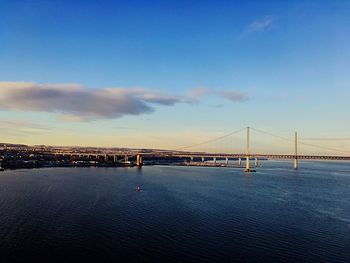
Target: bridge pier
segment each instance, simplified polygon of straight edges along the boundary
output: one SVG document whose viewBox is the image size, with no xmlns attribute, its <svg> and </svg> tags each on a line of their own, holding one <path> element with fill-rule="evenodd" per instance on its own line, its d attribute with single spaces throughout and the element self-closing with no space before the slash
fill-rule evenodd
<svg viewBox="0 0 350 263">
<path fill-rule="evenodd" d="M 205 158 L 203 157 L 201 157 L 202 162 L 206 161 L 205 160 Z"/>
<path fill-rule="evenodd" d="M 258 165 L 258 158 L 255 158 L 255 167 L 259 166 Z"/>
<path fill-rule="evenodd" d="M 247 129 L 247 135 L 246 150 L 246 163 L 245 172 L 250 172 L 250 153 L 249 138 L 249 132 L 250 128 L 248 126 Z"/>
<path fill-rule="evenodd" d="M 240 156 L 238 159 L 238 165 L 241 166 L 242 164 L 242 160 Z"/>
<path fill-rule="evenodd" d="M 250 170 L 250 159 L 248 155 L 246 158 L 246 165 L 245 172 L 249 172 Z"/>
<path fill-rule="evenodd" d="M 142 155 L 138 154 L 137 153 L 136 160 L 136 165 L 139 167 L 141 167 L 143 163 L 142 160 Z"/>
<path fill-rule="evenodd" d="M 116 162 L 117 162 L 117 155 L 114 155 L 113 157 L 113 161 Z"/>
<path fill-rule="evenodd" d="M 297 170 L 298 168 L 298 160 L 296 157 L 294 160 L 294 169 Z"/>
<path fill-rule="evenodd" d="M 216 164 L 216 157 L 213 157 L 213 163 Z"/>
<path fill-rule="evenodd" d="M 226 165 L 228 165 L 228 161 L 229 161 L 228 157 L 226 157 Z"/>
<path fill-rule="evenodd" d="M 294 165 L 294 169 L 297 170 L 298 168 L 298 153 L 297 149 L 298 151 L 297 138 L 297 132 L 295 132 L 295 154 Z"/>
</svg>

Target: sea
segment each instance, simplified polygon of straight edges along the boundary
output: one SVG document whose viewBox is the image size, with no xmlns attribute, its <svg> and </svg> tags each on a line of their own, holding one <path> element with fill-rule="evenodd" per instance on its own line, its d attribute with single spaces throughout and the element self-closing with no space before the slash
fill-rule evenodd
<svg viewBox="0 0 350 263">
<path fill-rule="evenodd" d="M 302 161 L 298 171 L 294 171 L 292 161 L 263 161 L 254 173 L 245 173 L 242 168 L 218 167 L 151 166 L 124 168 L 119 167 L 51 168 L 8 170 L 0 173 L 0 262 L 350 262 L 350 162 L 330 162 Z"/>
</svg>

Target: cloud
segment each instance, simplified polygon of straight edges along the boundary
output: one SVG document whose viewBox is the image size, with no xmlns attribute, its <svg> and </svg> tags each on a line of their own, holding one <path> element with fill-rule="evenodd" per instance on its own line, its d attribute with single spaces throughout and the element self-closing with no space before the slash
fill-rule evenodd
<svg viewBox="0 0 350 263">
<path fill-rule="evenodd" d="M 142 95 L 142 99 L 147 102 L 152 103 L 154 103 L 162 105 L 171 106 L 182 101 L 181 97 L 179 96 L 169 96 L 153 93 L 146 93 Z"/>
<path fill-rule="evenodd" d="M 159 92 L 138 88 L 133 88 L 129 89 L 123 88 L 115 88 L 89 89 L 80 85 L 72 84 L 42 84 L 23 82 L 0 82 L 0 109 L 14 111 L 26 111 L 51 112 L 61 114 L 60 118 L 67 121 L 87 121 L 112 118 L 118 118 L 127 115 L 137 115 L 147 113 L 154 111 L 154 105 L 172 106 L 180 102 L 185 102 L 181 97 L 165 95 Z"/>
<path fill-rule="evenodd" d="M 204 87 L 197 87 L 192 89 L 187 92 L 187 96 L 196 98 L 201 97 L 207 94 L 208 92 L 208 88 Z"/>
<path fill-rule="evenodd" d="M 250 99 L 248 95 L 249 94 L 243 93 L 245 92 L 229 91 L 222 91 L 218 93 L 218 97 L 219 96 L 223 98 L 224 98 L 233 102 L 242 102 L 246 101 Z"/>
<path fill-rule="evenodd" d="M 208 88 L 204 87 L 196 87 L 198 88 L 194 88 L 188 91 L 186 95 L 187 99 L 190 103 L 199 103 L 200 99 L 201 98 L 206 95 L 208 94 Z"/>
<path fill-rule="evenodd" d="M 41 131 L 46 131 L 50 130 L 50 128 L 46 126 L 26 120 L 0 120 L 0 123 L 1 127 L 15 127 L 19 129 L 23 129 L 23 128 L 27 129 L 31 129 Z"/>
<path fill-rule="evenodd" d="M 217 108 L 221 108 L 225 106 L 222 104 L 212 104 L 207 106 L 210 106 L 208 107 Z"/>
<path fill-rule="evenodd" d="M 0 120 L 0 129 L 2 133 L 2 134 L 9 135 L 24 136 L 30 134 L 36 135 L 40 135 L 46 133 L 51 132 L 50 128 L 40 124 L 25 120 Z"/>
<path fill-rule="evenodd" d="M 46 112 L 58 114 L 58 119 L 70 122 L 86 122 L 95 120 L 119 118 L 128 115 L 137 115 L 149 113 L 154 111 L 156 105 L 163 106 L 173 106 L 179 103 L 198 104 L 204 96 L 217 97 L 221 97 L 234 102 L 239 102 L 248 100 L 249 98 L 246 93 L 235 91 L 210 91 L 205 87 L 199 87 L 191 89 L 183 95 L 172 95 L 164 94 L 158 91 L 141 88 L 112 88 L 90 89 L 81 85 L 73 84 L 41 84 L 29 82 L 0 82 L 0 110 L 11 111 L 19 111 Z"/>
<path fill-rule="evenodd" d="M 246 93 L 237 91 L 223 90 L 209 91 L 208 88 L 204 87 L 197 87 L 199 88 L 194 88 L 188 91 L 184 99 L 187 102 L 193 104 L 198 104 L 203 96 L 218 97 L 220 97 L 229 100 L 233 102 L 241 102 L 249 100 L 249 96 Z M 216 104 L 214 105 L 209 105 L 209 107 L 216 107 L 218 108 L 223 107 L 223 104 Z"/>
<path fill-rule="evenodd" d="M 259 32 L 263 32 L 269 30 L 273 25 L 274 19 L 270 16 L 266 16 L 262 18 L 254 21 L 250 24 L 247 27 L 244 33 L 246 34 L 250 33 Z"/>
</svg>

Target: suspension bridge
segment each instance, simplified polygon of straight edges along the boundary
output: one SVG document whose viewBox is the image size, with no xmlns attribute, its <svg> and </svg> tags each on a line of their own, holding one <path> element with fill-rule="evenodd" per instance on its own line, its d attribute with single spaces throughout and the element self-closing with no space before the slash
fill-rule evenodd
<svg viewBox="0 0 350 263">
<path fill-rule="evenodd" d="M 136 166 L 142 166 L 143 162 L 143 157 L 152 158 L 178 158 L 187 159 L 191 163 L 204 164 L 209 160 L 215 164 L 219 160 L 225 160 L 224 164 L 228 165 L 229 160 L 238 160 L 238 167 L 244 167 L 246 172 L 253 171 L 252 166 L 256 168 L 259 159 L 275 159 L 292 160 L 294 169 L 298 169 L 299 165 L 299 160 L 350 160 L 350 153 L 341 149 L 337 149 L 298 141 L 298 135 L 295 131 L 293 138 L 288 138 L 270 133 L 262 130 L 249 127 L 246 127 L 212 139 L 198 143 L 177 148 L 172 150 L 152 151 L 130 151 L 123 153 L 110 151 L 100 152 L 75 152 L 63 151 L 53 153 L 57 155 L 76 157 L 85 157 L 89 158 L 92 156 L 98 159 L 102 158 L 106 161 L 111 159 L 115 162 L 129 162 L 129 157 L 134 158 Z M 266 135 L 288 142 L 292 149 L 293 153 L 289 154 L 269 154 L 252 152 L 251 149 L 250 135 L 251 130 Z M 229 153 L 212 153 L 204 151 L 190 151 L 190 149 L 216 142 L 245 131 L 245 152 Z M 306 146 L 333 152 L 333 155 L 321 155 L 299 154 L 298 149 L 299 145 Z M 254 160 L 254 165 L 251 165 L 251 160 Z"/>
</svg>

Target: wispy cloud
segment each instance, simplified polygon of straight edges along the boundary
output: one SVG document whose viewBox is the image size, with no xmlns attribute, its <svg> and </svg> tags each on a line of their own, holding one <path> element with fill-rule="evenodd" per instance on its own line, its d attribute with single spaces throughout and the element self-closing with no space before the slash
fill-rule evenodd
<svg viewBox="0 0 350 263">
<path fill-rule="evenodd" d="M 198 87 L 200 88 L 195 88 L 188 91 L 186 95 L 186 100 L 191 103 L 199 103 L 201 98 L 205 96 L 216 97 L 220 97 L 228 100 L 232 102 L 241 102 L 249 100 L 250 98 L 247 93 L 239 91 L 233 90 L 215 90 L 209 91 L 209 89 L 205 87 Z M 214 105 L 210 105 L 210 107 L 221 107 L 224 105 L 220 104 L 216 104 Z"/>
<path fill-rule="evenodd" d="M 252 33 L 259 32 L 263 32 L 271 29 L 274 23 L 274 18 L 271 16 L 265 16 L 265 17 L 258 19 L 249 24 L 246 28 L 243 33 L 243 35 L 246 35 Z"/>
<path fill-rule="evenodd" d="M 29 134 L 36 135 L 40 135 L 46 133 L 51 132 L 50 128 L 40 124 L 25 120 L 0 120 L 0 129 L 2 133 L 3 134 L 7 135 L 24 136 Z"/>
<path fill-rule="evenodd" d="M 233 102 L 243 102 L 249 100 L 250 98 L 247 93 L 235 91 L 221 91 L 218 93 L 218 97 L 219 96 Z"/>
<path fill-rule="evenodd" d="M 199 103 L 201 98 L 206 95 L 208 94 L 208 88 L 204 87 L 198 87 L 189 90 L 186 95 L 187 101 L 191 103 Z"/>
<path fill-rule="evenodd" d="M 212 104 L 207 106 L 210 106 L 208 107 L 217 108 L 221 108 L 225 106 L 222 104 Z"/>
<path fill-rule="evenodd" d="M 61 119 L 68 121 L 86 121 L 110 118 L 117 118 L 126 115 L 137 115 L 152 112 L 155 105 L 171 106 L 177 103 L 184 102 L 183 98 L 179 96 L 169 96 L 156 91 L 148 90 L 141 88 L 115 88 L 91 89 L 75 84 L 43 84 L 20 82 L 0 82 L 0 109 L 4 110 L 19 111 L 27 111 L 50 112 L 61 114 Z"/>
</svg>

